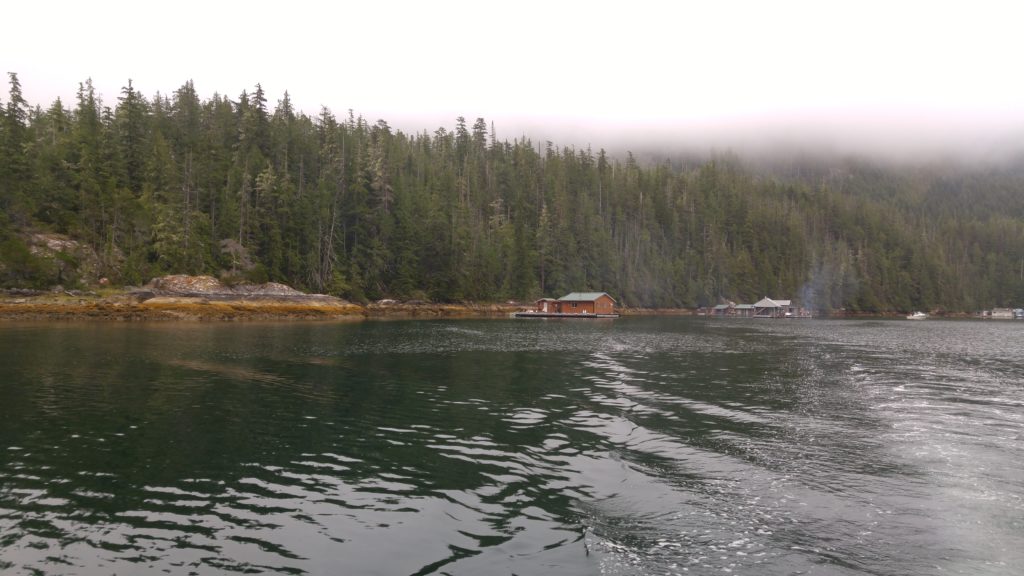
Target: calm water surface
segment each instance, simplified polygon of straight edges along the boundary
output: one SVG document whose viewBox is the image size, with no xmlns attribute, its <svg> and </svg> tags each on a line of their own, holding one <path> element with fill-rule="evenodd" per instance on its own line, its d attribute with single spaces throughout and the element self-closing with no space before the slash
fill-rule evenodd
<svg viewBox="0 0 1024 576">
<path fill-rule="evenodd" d="M 7 574 L 202 574 L 238 572 L 282 574 L 1021 574 L 1024 569 L 1024 323 L 953 321 L 712 321 L 681 318 L 627 318 L 614 321 L 505 320 L 255 324 L 0 324 L 0 572 Z"/>
</svg>

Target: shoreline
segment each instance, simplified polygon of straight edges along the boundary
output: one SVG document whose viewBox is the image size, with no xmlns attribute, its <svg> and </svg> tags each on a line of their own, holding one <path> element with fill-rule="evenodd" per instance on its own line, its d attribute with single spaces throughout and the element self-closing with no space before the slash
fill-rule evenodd
<svg viewBox="0 0 1024 576">
<path fill-rule="evenodd" d="M 278 320 L 287 321 L 311 321 L 382 319 L 476 318 L 506 318 L 517 312 L 532 310 L 532 305 L 514 302 L 496 303 L 440 303 L 384 301 L 361 305 L 334 298 L 314 295 L 276 297 L 265 295 L 239 296 L 231 298 L 207 295 L 164 295 L 143 297 L 131 292 L 114 292 L 105 295 L 89 294 L 50 293 L 27 296 L 0 296 L 0 321 L 72 321 L 76 320 L 132 322 L 151 321 L 229 322 Z M 638 316 L 684 316 L 720 320 L 747 320 L 739 318 L 715 318 L 698 314 L 697 309 L 661 308 L 623 308 L 616 311 L 623 317 Z M 854 313 L 836 313 L 815 318 L 849 319 L 898 319 L 905 315 L 895 312 L 874 314 Z M 945 319 L 984 319 L 969 313 L 947 313 L 933 317 Z"/>
<path fill-rule="evenodd" d="M 130 292 L 105 296 L 52 294 L 18 297 L 0 297 L 0 322 L 8 321 L 173 321 L 217 322 L 284 320 L 357 320 L 366 319 L 507 317 L 512 313 L 526 309 L 530 306 L 517 304 L 437 303 L 408 303 L 394 302 L 360 305 L 341 300 L 314 296 L 302 297 L 276 297 L 263 295 L 233 298 L 173 295 L 140 298 Z"/>
</svg>

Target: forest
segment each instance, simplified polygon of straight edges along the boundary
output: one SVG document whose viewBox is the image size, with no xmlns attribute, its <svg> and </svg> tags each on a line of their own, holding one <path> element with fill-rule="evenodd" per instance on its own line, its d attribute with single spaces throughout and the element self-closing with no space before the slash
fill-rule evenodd
<svg viewBox="0 0 1024 576">
<path fill-rule="evenodd" d="M 528 300 L 583 290 L 607 291 L 623 305 L 646 307 L 699 307 L 728 301 L 753 302 L 765 296 L 796 299 L 811 309 L 868 312 L 923 310 L 971 311 L 992 306 L 1024 306 L 1024 162 L 887 162 L 852 157 L 751 160 L 726 152 L 694 157 L 621 154 L 519 138 L 501 140 L 486 119 L 454 119 L 454 125 L 410 134 L 348 112 L 340 117 L 324 107 L 314 117 L 295 109 L 287 92 L 272 107 L 259 84 L 233 98 L 217 94 L 202 100 L 190 80 L 169 94 L 142 95 L 128 82 L 114 102 L 105 102 L 88 80 L 79 85 L 74 102 L 55 101 L 46 106 L 25 102 L 17 75 L 11 73 L 7 97 L 0 104 L 0 287 L 90 286 L 102 279 L 116 286 L 139 285 L 164 273 L 211 274 L 229 281 L 274 281 L 359 302 L 388 298 L 442 302 Z M 45 250 L 41 238 L 67 239 Z"/>
</svg>

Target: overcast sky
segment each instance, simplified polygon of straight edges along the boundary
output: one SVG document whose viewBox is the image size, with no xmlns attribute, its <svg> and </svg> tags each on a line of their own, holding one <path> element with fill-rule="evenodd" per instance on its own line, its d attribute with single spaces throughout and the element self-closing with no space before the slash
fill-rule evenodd
<svg viewBox="0 0 1024 576">
<path fill-rule="evenodd" d="M 261 82 L 272 106 L 287 89 L 298 108 L 314 115 L 323 104 L 340 116 L 349 110 L 411 132 L 453 126 L 456 116 L 494 120 L 500 139 L 526 135 L 567 145 L 614 148 L 651 142 L 704 147 L 773 146 L 796 142 L 848 151 L 881 149 L 903 151 L 985 150 L 1024 142 L 1024 9 L 1009 1 L 931 2 L 641 1 L 391 2 L 378 0 L 355 2 L 234 2 L 178 0 L 170 2 L 51 2 L 6 2 L 0 42 L 0 68 L 18 73 L 28 101 L 46 106 L 59 96 L 71 105 L 78 83 L 89 77 L 110 105 L 130 78 L 143 94 L 171 93 L 190 78 L 204 99 L 217 92 L 233 97 Z"/>
</svg>

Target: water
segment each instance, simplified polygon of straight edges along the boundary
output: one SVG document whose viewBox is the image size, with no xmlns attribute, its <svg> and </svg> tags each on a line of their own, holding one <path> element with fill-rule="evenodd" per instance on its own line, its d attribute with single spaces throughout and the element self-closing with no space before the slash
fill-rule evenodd
<svg viewBox="0 0 1024 576">
<path fill-rule="evenodd" d="M 681 318 L 626 318 L 613 321 L 506 320 L 253 324 L 0 324 L 0 572 L 7 574 L 201 574 L 237 572 L 287 574 L 1021 574 L 1024 559 L 1024 323 L 925 321 L 710 321 Z"/>
</svg>

